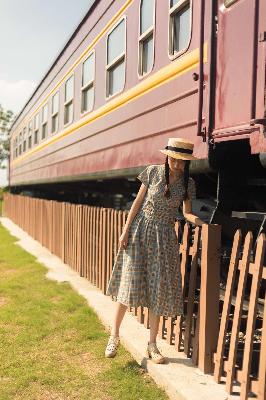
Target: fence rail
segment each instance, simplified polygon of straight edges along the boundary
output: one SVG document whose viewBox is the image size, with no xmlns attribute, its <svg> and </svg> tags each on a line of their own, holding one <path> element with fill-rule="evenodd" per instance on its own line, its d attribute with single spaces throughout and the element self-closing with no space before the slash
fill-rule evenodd
<svg viewBox="0 0 266 400">
<path fill-rule="evenodd" d="M 185 224 L 180 241 L 179 251 L 182 279 L 182 286 L 184 302 L 184 315 L 173 318 L 160 317 L 159 336 L 175 347 L 179 351 L 183 351 L 205 373 L 213 373 L 217 383 L 225 382 L 229 394 L 238 384 L 240 399 L 248 399 L 250 394 L 261 400 L 265 400 L 266 360 L 266 314 L 265 300 L 263 317 L 259 321 L 256 315 L 259 294 L 263 291 L 263 281 L 266 277 L 266 269 L 263 265 L 266 238 L 262 233 L 257 242 L 254 262 L 251 262 L 252 234 L 248 233 L 242 246 L 241 231 L 236 231 L 230 262 L 224 299 L 220 294 L 220 263 L 221 227 L 217 225 L 205 225 L 198 227 L 192 232 L 189 225 Z M 127 212 L 104 208 L 38 199 L 8 193 L 4 195 L 3 215 L 7 216 L 44 246 L 105 293 L 118 247 L 118 241 L 127 217 Z M 127 307 L 140 322 L 149 328 L 149 310 L 145 307 Z M 254 347 L 254 332 L 260 332 L 261 342 Z M 247 316 L 243 315 L 243 298 L 249 304 Z M 242 334 L 246 328 L 245 336 L 241 347 L 239 342 L 240 326 Z M 177 235 L 181 232 L 177 222 L 175 227 Z M 257 369 L 251 368 L 254 358 Z M 236 291 L 236 299 L 233 303 L 233 292 Z M 251 278 L 247 286 L 248 274 Z"/>
</svg>

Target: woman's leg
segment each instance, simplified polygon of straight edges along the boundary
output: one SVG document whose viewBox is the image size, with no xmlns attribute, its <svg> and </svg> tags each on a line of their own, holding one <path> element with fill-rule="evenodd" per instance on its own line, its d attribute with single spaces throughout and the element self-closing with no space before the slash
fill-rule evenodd
<svg viewBox="0 0 266 400">
<path fill-rule="evenodd" d="M 158 332 L 160 317 L 161 316 L 156 315 L 150 310 L 149 309 L 149 313 L 150 331 L 150 343 L 155 343 Z"/>
<path fill-rule="evenodd" d="M 113 326 L 111 332 L 112 335 L 119 336 L 119 329 L 124 316 L 127 309 L 127 306 L 121 303 L 117 302 L 116 310 L 114 319 Z"/>
</svg>

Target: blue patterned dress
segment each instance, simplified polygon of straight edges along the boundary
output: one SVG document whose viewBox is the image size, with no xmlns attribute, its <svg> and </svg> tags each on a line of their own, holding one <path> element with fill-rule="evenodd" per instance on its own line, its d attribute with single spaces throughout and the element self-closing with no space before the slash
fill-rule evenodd
<svg viewBox="0 0 266 400">
<path fill-rule="evenodd" d="M 117 301 L 128 306 L 136 307 L 141 305 L 150 308 L 155 315 L 163 315 L 167 317 L 183 315 L 183 307 L 182 288 L 179 253 L 179 245 L 174 227 L 177 218 L 179 205 L 182 201 L 184 190 L 183 176 L 176 181 L 170 184 L 171 197 L 168 199 L 163 196 L 165 185 L 164 164 L 162 165 L 150 165 L 139 174 L 138 178 L 148 189 L 142 204 L 131 224 L 129 230 L 128 243 L 126 249 L 120 248 L 117 253 L 112 272 L 108 285 L 106 294 L 112 296 Z M 188 187 L 188 195 L 190 199 L 195 199 L 195 181 L 190 177 Z"/>
</svg>

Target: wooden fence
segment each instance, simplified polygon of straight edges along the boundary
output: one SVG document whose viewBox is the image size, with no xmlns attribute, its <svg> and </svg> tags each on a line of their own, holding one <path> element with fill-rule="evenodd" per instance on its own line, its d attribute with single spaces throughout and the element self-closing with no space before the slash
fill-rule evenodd
<svg viewBox="0 0 266 400">
<path fill-rule="evenodd" d="M 265 284 L 266 274 L 266 269 L 263 265 L 266 243 L 264 234 L 261 234 L 257 241 L 253 262 L 251 261 L 252 241 L 252 233 L 250 232 L 246 235 L 243 246 L 241 246 L 242 242 L 241 233 L 238 229 L 235 235 L 232 250 L 222 313 L 220 327 L 217 349 L 214 359 L 215 363 L 214 376 L 215 380 L 219 383 L 224 380 L 226 385 L 226 389 L 230 394 L 234 392 L 239 392 L 241 400 L 247 399 L 250 393 L 254 395 L 260 400 L 265 400 L 266 396 L 266 388 L 265 384 L 266 372 L 266 325 L 265 288 L 261 287 Z M 264 293 L 264 311 L 258 312 L 258 305 L 259 293 Z M 236 288 L 236 295 L 233 302 L 233 292 Z M 245 299 L 246 305 L 245 309 L 242 307 Z M 222 376 L 226 374 L 225 378 Z"/>
<path fill-rule="evenodd" d="M 260 400 L 265 399 L 266 354 L 264 349 L 266 344 L 266 311 L 261 311 L 260 327 L 256 326 L 256 312 L 259 294 L 261 290 L 266 268 L 263 264 L 265 245 L 265 236 L 261 234 L 257 243 L 254 262 L 251 262 L 251 233 L 246 236 L 244 246 L 241 247 L 241 234 L 237 231 L 233 245 L 224 300 L 222 299 L 220 291 L 220 263 L 221 227 L 217 225 L 205 225 L 198 227 L 192 232 L 190 227 L 187 223 L 183 229 L 179 251 L 181 267 L 185 317 L 168 318 L 160 317 L 159 335 L 178 350 L 184 352 L 205 373 L 213 373 L 215 381 L 225 384 L 228 392 L 232 392 L 233 385 L 238 384 L 241 399 L 248 399 L 250 392 Z M 112 270 L 114 259 L 118 249 L 118 240 L 127 216 L 127 212 L 104 208 L 31 198 L 17 195 L 5 194 L 3 214 L 12 220 L 35 239 L 105 293 Z M 149 311 L 145 306 L 127 309 L 136 316 L 139 322 L 149 328 Z M 239 331 L 243 316 L 243 304 L 244 294 L 248 309 L 246 321 L 246 334 L 244 340 L 244 352 L 239 343 Z M 256 346 L 257 368 L 251 370 L 251 363 L 254 358 L 254 329 L 261 331 L 261 343 Z M 246 291 L 247 274 L 253 277 Z M 234 293 L 236 281 L 238 286 L 236 297 Z M 180 231 L 177 222 L 176 227 L 177 236 Z M 228 349 L 228 334 L 231 338 Z M 239 278 L 235 278 L 239 270 Z"/>
</svg>

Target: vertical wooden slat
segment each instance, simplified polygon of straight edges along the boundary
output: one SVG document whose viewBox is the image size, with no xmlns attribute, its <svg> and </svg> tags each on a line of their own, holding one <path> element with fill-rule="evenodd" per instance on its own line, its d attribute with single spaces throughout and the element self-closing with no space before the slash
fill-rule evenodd
<svg viewBox="0 0 266 400">
<path fill-rule="evenodd" d="M 81 205 L 78 206 L 79 216 L 79 227 L 78 232 L 79 232 L 78 255 L 78 266 L 79 274 L 80 276 L 84 276 L 83 271 L 83 264 L 82 260 L 83 254 L 83 227 L 82 223 L 83 223 L 82 219 L 83 211 L 83 206 Z"/>
<path fill-rule="evenodd" d="M 181 270 L 182 282 L 182 296 L 184 300 L 185 290 L 185 281 L 187 264 L 188 260 L 189 248 L 189 231 L 190 233 L 189 225 L 186 223 L 184 227 L 182 238 L 182 243 L 179 248 L 181 257 L 180 270 Z M 174 328 L 175 336 L 175 348 L 179 351 L 181 351 L 182 325 L 183 316 L 177 316 L 175 323 L 175 330 Z M 177 223 L 175 227 L 177 231 L 178 224 L 177 226 Z"/>
<path fill-rule="evenodd" d="M 74 242 L 73 251 L 73 267 L 76 272 L 78 270 L 77 265 L 77 257 L 78 239 L 78 211 L 78 206 L 75 204 L 73 204 L 73 221 L 72 232 L 73 244 Z"/>
<path fill-rule="evenodd" d="M 108 208 L 107 211 L 106 219 L 107 235 L 107 239 L 106 246 L 107 244 L 106 253 L 106 261 L 107 281 L 109 281 L 110 277 L 110 272 L 112 267 L 110 264 L 110 254 L 111 250 L 110 237 L 111 234 L 110 229 L 111 209 Z"/>
<path fill-rule="evenodd" d="M 95 271 L 96 265 L 96 226 L 97 216 L 96 218 L 97 211 L 96 207 L 93 207 L 93 263 L 92 278 L 92 282 L 95 286 L 96 280 L 96 275 Z"/>
<path fill-rule="evenodd" d="M 248 271 L 248 264 L 249 262 L 253 236 L 250 231 L 245 238 L 242 260 L 239 262 L 239 266 L 241 266 L 238 283 L 236 298 L 234 314 L 231 335 L 228 359 L 228 365 L 226 381 L 226 390 L 230 393 L 232 393 L 232 389 L 235 372 L 235 365 L 237 349 L 238 338 L 240 325 L 241 321 L 241 316 L 244 297 L 244 293 L 245 289 Z M 226 333 L 224 331 L 224 336 Z"/>
<path fill-rule="evenodd" d="M 144 307 L 144 323 L 143 321 L 145 328 L 147 328 L 148 330 L 149 326 L 149 311 L 148 307 Z"/>
<path fill-rule="evenodd" d="M 99 218 L 98 237 L 98 263 L 97 268 L 98 272 L 97 277 L 97 286 L 101 291 L 102 273 L 101 268 L 102 264 L 101 260 L 102 254 L 102 209 L 103 208 L 99 207 L 99 213 L 98 218 Z"/>
<path fill-rule="evenodd" d="M 66 262 L 69 266 L 70 264 L 70 228 L 71 230 L 70 222 L 71 214 L 70 216 L 70 211 L 71 205 L 70 204 L 66 204 L 66 208 L 67 224 L 66 241 Z"/>
<path fill-rule="evenodd" d="M 93 207 L 89 206 L 89 274 L 88 278 L 91 283 L 92 280 L 92 208 Z"/>
<path fill-rule="evenodd" d="M 231 254 L 228 274 L 225 294 L 222 314 L 219 332 L 218 342 L 217 349 L 215 357 L 215 361 L 214 378 L 217 383 L 219 383 L 221 378 L 223 363 L 223 357 L 225 342 L 230 310 L 233 292 L 236 274 L 238 267 L 238 263 L 239 253 L 241 241 L 241 232 L 239 229 L 234 236 L 233 245 Z"/>
<path fill-rule="evenodd" d="M 74 211 L 73 204 L 70 204 L 69 211 L 69 234 L 68 238 L 69 240 L 68 244 L 69 248 L 69 265 L 73 268 L 74 250 L 75 245 L 73 235 L 74 223 L 73 225 L 74 220 L 73 213 Z"/>
<path fill-rule="evenodd" d="M 261 344 L 260 351 L 259 371 L 258 376 L 258 390 L 257 397 L 258 395 L 258 400 L 265 400 L 266 398 L 266 350 L 265 352 L 266 346 L 266 294 L 265 292 L 264 305 L 263 323 L 262 330 Z"/>
<path fill-rule="evenodd" d="M 110 236 L 109 241 L 110 239 L 110 250 L 109 254 L 110 258 L 109 264 L 110 268 L 110 276 L 112 271 L 113 265 L 113 257 L 114 239 L 114 211 L 116 210 L 111 209 L 110 224 Z"/>
<path fill-rule="evenodd" d="M 165 318 L 164 316 L 160 316 L 158 331 L 158 336 L 163 339 L 164 338 L 165 326 Z"/>
<path fill-rule="evenodd" d="M 174 323 L 175 319 L 172 317 L 168 317 L 165 321 L 166 336 L 166 340 L 168 344 L 172 344 L 173 342 L 173 337 Z"/>
<path fill-rule="evenodd" d="M 89 233 L 88 240 L 88 279 L 91 283 L 91 206 L 88 206 L 88 235 Z"/>
<path fill-rule="evenodd" d="M 97 266 L 98 258 L 98 207 L 95 207 L 95 236 L 94 240 L 95 246 L 95 253 L 94 270 L 94 284 L 97 285 L 97 272 L 98 264 Z"/>
<path fill-rule="evenodd" d="M 107 284 L 107 237 L 107 226 L 106 222 L 107 212 L 106 208 L 103 209 L 102 226 L 102 285 L 101 285 L 103 293 L 106 294 Z"/>
<path fill-rule="evenodd" d="M 198 257 L 200 241 L 200 228 L 196 227 L 194 236 L 194 240 L 191 253 L 192 257 L 190 274 L 189 279 L 189 288 L 187 306 L 186 324 L 184 336 L 184 353 L 188 356 L 190 356 L 191 334 L 191 329 L 193 314 L 194 303 L 195 295 L 196 283 L 198 263 Z"/>
<path fill-rule="evenodd" d="M 259 285 L 261 278 L 264 258 L 265 248 L 266 243 L 265 240 L 265 235 L 261 234 L 258 240 L 257 244 L 256 255 L 254 265 L 254 271 L 252 279 L 252 284 L 250 294 L 250 298 L 248 312 L 247 325 L 242 368 L 241 390 L 240 399 L 242 400 L 246 400 L 248 395 L 249 387 L 249 378 L 251 362 L 252 350 L 253 342 L 252 338 L 253 338 L 256 316 L 256 311 L 259 289 Z"/>
<path fill-rule="evenodd" d="M 84 276 L 87 280 L 88 278 L 88 244 L 89 246 L 88 239 L 88 207 L 86 204 L 83 208 L 83 238 L 84 242 L 83 251 L 83 266 Z"/>
<path fill-rule="evenodd" d="M 201 270 L 200 304 L 199 349 L 199 357 L 198 366 L 204 373 L 208 373 L 212 372 L 213 366 L 213 354 L 216 349 L 218 337 L 219 323 L 219 290 L 220 268 L 220 253 L 219 253 L 221 245 L 221 225 L 202 224 L 202 247 Z M 212 302 L 208 300 L 212 298 Z"/>
<path fill-rule="evenodd" d="M 200 306 L 198 309 L 198 313 L 196 321 L 196 326 L 195 333 L 193 339 L 192 356 L 192 361 L 194 365 L 197 365 L 198 363 L 198 358 L 199 340 L 199 334 L 200 316 Z"/>
<path fill-rule="evenodd" d="M 65 202 L 61 203 L 61 210 L 62 216 L 61 223 L 62 241 L 61 256 L 64 263 L 66 262 L 65 248 L 66 232 L 66 224 L 65 211 L 66 213 L 65 206 Z"/>
<path fill-rule="evenodd" d="M 137 318 L 138 322 L 142 324 L 144 321 L 143 308 L 144 307 L 141 306 L 137 307 Z"/>
</svg>

